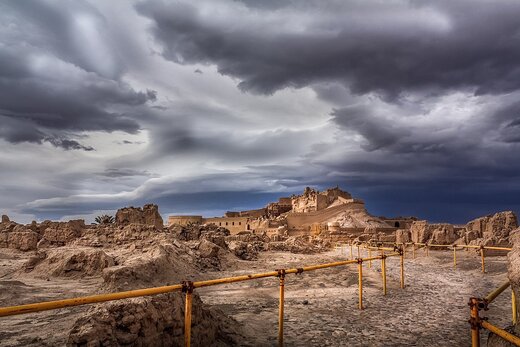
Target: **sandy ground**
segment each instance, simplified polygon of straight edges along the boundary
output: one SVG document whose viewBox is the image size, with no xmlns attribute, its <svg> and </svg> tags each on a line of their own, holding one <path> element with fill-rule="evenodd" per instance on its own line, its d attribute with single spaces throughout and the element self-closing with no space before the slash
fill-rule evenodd
<svg viewBox="0 0 520 347">
<path fill-rule="evenodd" d="M 472 253 L 458 252 L 458 267 L 454 270 L 451 252 L 430 252 L 430 258 L 418 251 L 418 259 L 406 259 L 406 289 L 399 289 L 399 258 L 389 258 L 387 262 L 388 280 L 388 295 L 382 296 L 380 261 L 373 262 L 371 270 L 364 264 L 364 311 L 357 309 L 357 265 L 315 271 L 296 275 L 288 275 L 286 279 L 285 340 L 287 346 L 470 346 L 467 302 L 471 295 L 483 296 L 506 280 L 506 257 L 486 258 L 488 274 L 480 273 L 480 258 Z M 276 346 L 278 310 L 278 279 L 270 278 L 206 288 L 197 290 L 206 304 L 216 306 L 236 319 L 246 329 L 251 346 Z M 23 253 L 0 250 L 0 306 L 4 306 L 84 295 L 95 293 L 101 280 L 96 278 L 88 279 L 46 280 L 15 272 L 26 259 Z M 0 318 L 0 346 L 63 346 L 68 331 L 75 320 L 88 307 L 78 307 L 12 317 Z M 200 279 L 214 278 L 266 271 L 284 267 L 297 267 L 345 259 L 348 255 L 335 251 L 321 254 L 305 255 L 286 253 L 261 253 L 258 262 L 239 261 L 226 271 L 200 274 Z M 504 326 L 510 322 L 510 295 L 508 291 L 499 297 L 485 314 L 495 325 Z"/>
<path fill-rule="evenodd" d="M 480 258 L 472 253 L 458 252 L 458 267 L 453 269 L 452 253 L 437 250 L 428 257 L 418 251 L 418 259 L 406 259 L 406 289 L 399 289 L 399 258 L 388 258 L 387 263 L 388 294 L 383 297 L 380 267 L 380 261 L 373 262 L 371 270 L 366 263 L 364 269 L 364 310 L 357 309 L 357 265 L 315 271 L 298 275 L 288 275 L 286 279 L 285 332 L 285 344 L 291 346 L 470 346 L 469 310 L 468 301 L 472 295 L 483 296 L 506 280 L 506 257 L 486 258 L 487 274 L 480 273 Z M 198 291 L 206 303 L 217 306 L 246 326 L 251 333 L 251 346 L 273 346 L 277 342 L 278 279 L 272 278 L 203 289 Z M 260 261 L 250 264 L 248 271 L 238 269 L 217 274 L 229 276 L 284 267 L 295 267 L 333 261 L 346 258 L 337 252 L 315 255 L 300 255 L 284 253 L 262 253 Z M 485 314 L 494 323 L 504 327 L 511 321 L 510 291 L 501 294 Z M 483 346 L 487 336 L 483 333 Z"/>
</svg>

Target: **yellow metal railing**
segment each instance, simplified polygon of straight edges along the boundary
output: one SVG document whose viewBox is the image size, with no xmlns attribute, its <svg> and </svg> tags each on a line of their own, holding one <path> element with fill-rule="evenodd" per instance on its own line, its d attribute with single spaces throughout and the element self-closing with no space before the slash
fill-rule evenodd
<svg viewBox="0 0 520 347">
<path fill-rule="evenodd" d="M 105 294 L 96 295 L 67 299 L 14 306 L 0 308 L 0 317 L 10 316 L 83 305 L 105 302 L 124 299 L 168 293 L 181 290 L 185 295 L 185 328 L 184 332 L 185 346 L 190 346 L 191 336 L 192 306 L 192 297 L 194 289 L 216 285 L 273 277 L 279 277 L 279 300 L 278 345 L 283 346 L 284 293 L 285 289 L 285 278 L 287 274 L 300 274 L 304 272 L 353 264 L 358 264 L 358 309 L 363 309 L 363 271 L 362 266 L 365 261 L 381 260 L 383 295 L 387 294 L 386 271 L 386 258 L 397 256 L 401 258 L 400 264 L 401 288 L 404 288 L 404 255 L 401 249 L 395 248 L 376 248 L 382 253 L 378 256 L 354 259 L 299 268 L 281 269 L 275 271 L 224 278 L 195 282 L 185 281 L 180 284 Z M 390 250 L 393 252 L 385 255 L 385 250 Z"/>
<path fill-rule="evenodd" d="M 405 258 L 406 256 L 407 249 L 410 245 L 412 249 L 412 258 L 416 260 L 416 250 L 424 247 L 426 255 L 428 257 L 430 248 L 445 248 L 453 250 L 453 264 L 455 268 L 457 265 L 457 249 L 480 249 L 481 265 L 481 271 L 485 274 L 485 250 L 509 251 L 513 248 L 506 247 L 488 246 L 469 245 L 453 244 L 433 244 L 409 242 L 405 243 L 381 242 L 375 242 L 375 244 L 381 245 L 387 244 L 393 245 L 395 249 L 400 248 L 404 253 Z M 373 245 L 369 243 L 362 243 L 360 242 L 355 244 L 358 249 L 358 257 L 359 255 L 359 248 L 375 249 Z M 350 257 L 353 258 L 352 243 L 350 245 Z M 385 248 L 380 246 L 376 249 L 381 249 L 392 250 L 392 248 Z"/>
<path fill-rule="evenodd" d="M 471 309 L 470 322 L 471 326 L 472 344 L 473 347 L 480 347 L 480 330 L 483 328 L 488 330 L 508 341 L 520 347 L 520 338 L 488 322 L 486 318 L 482 318 L 478 315 L 480 310 L 487 310 L 487 306 L 499 295 L 507 289 L 510 285 L 509 280 L 483 298 L 479 298 L 471 297 L 469 304 Z M 482 272 L 485 273 L 485 250 L 509 251 L 513 248 L 503 247 L 468 245 L 459 245 L 455 244 L 447 245 L 419 243 L 398 243 L 376 242 L 376 244 L 392 244 L 394 248 L 386 248 L 365 243 L 357 243 L 358 253 L 360 248 L 365 248 L 369 252 L 374 249 L 385 250 L 392 250 L 399 249 L 401 256 L 401 262 L 403 262 L 405 257 L 407 246 L 412 245 L 412 257 L 416 259 L 416 246 L 425 248 L 427 256 L 430 248 L 453 248 L 453 258 L 454 266 L 457 266 L 457 256 L 456 252 L 458 248 L 464 249 L 479 249 L 480 251 Z M 512 320 L 513 324 L 517 324 L 517 305 L 514 290 L 511 291 L 512 313 Z M 401 275 L 401 288 L 404 288 L 404 275 Z M 352 244 L 350 244 L 351 250 L 350 256 L 353 257 Z M 401 265 L 401 272 L 404 268 L 403 263 Z"/>
<path fill-rule="evenodd" d="M 480 347 L 480 333 L 481 329 L 486 329 L 490 331 L 505 340 L 517 346 L 520 346 L 520 337 L 514 335 L 488 322 L 486 317 L 480 317 L 479 311 L 483 310 L 487 310 L 490 303 L 510 286 L 510 282 L 507 281 L 483 298 L 472 297 L 469 302 L 470 310 L 470 318 L 472 347 Z M 513 289 L 512 292 L 511 298 L 512 302 L 512 321 L 515 325 L 517 321 L 516 299 Z"/>
</svg>

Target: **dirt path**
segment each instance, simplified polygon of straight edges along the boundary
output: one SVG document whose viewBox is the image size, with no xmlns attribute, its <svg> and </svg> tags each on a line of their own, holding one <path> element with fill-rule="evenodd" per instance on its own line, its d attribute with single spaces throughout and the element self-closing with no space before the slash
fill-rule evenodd
<svg viewBox="0 0 520 347">
<path fill-rule="evenodd" d="M 480 258 L 474 254 L 459 252 L 457 269 L 453 268 L 451 252 L 431 252 L 428 258 L 422 254 L 416 259 L 406 259 L 406 276 L 407 286 L 403 291 L 399 287 L 399 258 L 388 258 L 388 296 L 382 296 L 380 262 L 374 262 L 371 269 L 365 264 L 364 311 L 357 310 L 357 273 L 356 266 L 336 268 L 288 276 L 286 280 L 285 341 L 287 346 L 345 346 L 466 346 L 470 345 L 468 317 L 469 309 L 467 304 L 469 297 L 474 295 L 483 296 L 506 280 L 506 257 L 488 258 L 486 262 L 488 273 L 480 273 Z M 278 299 L 277 279 L 271 278 L 203 289 L 198 291 L 206 303 L 217 306 L 246 326 L 251 335 L 251 346 L 271 346 L 276 344 Z M 215 273 L 215 277 L 230 276 L 285 267 L 293 267 L 327 262 L 346 258 L 334 252 L 319 255 L 298 255 L 283 253 L 262 253 L 260 261 L 250 263 L 250 269 Z M 496 300 L 485 314 L 493 322 L 501 326 L 507 325 L 510 320 L 510 295 L 508 290 Z"/>
</svg>

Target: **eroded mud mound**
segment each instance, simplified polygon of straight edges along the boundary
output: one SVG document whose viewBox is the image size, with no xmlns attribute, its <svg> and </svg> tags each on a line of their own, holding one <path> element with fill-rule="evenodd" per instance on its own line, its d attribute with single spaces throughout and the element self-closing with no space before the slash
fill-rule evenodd
<svg viewBox="0 0 520 347">
<path fill-rule="evenodd" d="M 113 266 L 117 263 L 113 258 L 103 251 L 98 249 L 84 248 L 69 248 L 64 247 L 57 249 L 51 249 L 44 251 L 39 251 L 24 264 L 24 271 L 31 272 L 38 277 L 46 277 L 50 276 L 59 277 L 80 277 L 100 275 L 105 268 Z"/>
<path fill-rule="evenodd" d="M 184 342 L 184 302 L 181 293 L 177 292 L 149 297 L 144 297 L 106 304 L 100 307 L 93 308 L 83 317 L 77 320 L 69 334 L 67 346 L 182 346 Z M 192 337 L 191 341 L 193 346 L 225 346 L 240 345 L 241 335 L 237 329 L 238 323 L 234 320 L 226 316 L 220 311 L 205 307 L 198 296 L 194 295 L 192 315 Z"/>
</svg>

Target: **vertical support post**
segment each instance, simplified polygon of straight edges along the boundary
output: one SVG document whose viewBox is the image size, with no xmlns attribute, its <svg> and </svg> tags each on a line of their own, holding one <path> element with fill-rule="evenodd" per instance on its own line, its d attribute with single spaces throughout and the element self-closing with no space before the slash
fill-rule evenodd
<svg viewBox="0 0 520 347">
<path fill-rule="evenodd" d="M 358 265 L 358 308 L 363 311 L 363 271 L 362 266 L 363 260 L 360 258 L 357 259 Z"/>
<path fill-rule="evenodd" d="M 357 258 L 358 258 L 362 257 L 360 255 L 360 246 L 358 243 L 357 248 Z"/>
<path fill-rule="evenodd" d="M 471 311 L 470 315 L 471 333 L 472 347 L 480 347 L 480 321 L 478 305 L 479 299 L 475 298 L 470 298 L 469 306 Z"/>
<path fill-rule="evenodd" d="M 456 251 L 457 247 L 455 244 L 453 247 L 453 258 L 454 266 L 455 268 L 457 264 L 456 255 Z"/>
<path fill-rule="evenodd" d="M 401 249 L 400 256 L 400 285 L 401 289 L 404 289 L 405 285 L 404 270 L 404 253 Z"/>
<path fill-rule="evenodd" d="M 279 347 L 283 347 L 284 344 L 283 339 L 283 335 L 284 313 L 284 291 L 285 273 L 285 269 L 280 269 L 282 270 L 278 270 L 279 284 L 279 315 L 278 338 L 278 345 Z"/>
<path fill-rule="evenodd" d="M 512 323 L 515 325 L 517 322 L 517 309 L 516 296 L 514 291 L 513 288 L 511 292 L 512 306 Z"/>
<path fill-rule="evenodd" d="M 351 241 L 350 246 L 350 259 L 354 259 L 353 254 L 353 246 Z"/>
<path fill-rule="evenodd" d="M 406 249 L 407 245 L 404 241 L 403 243 L 403 257 L 406 257 Z"/>
<path fill-rule="evenodd" d="M 381 270 L 382 274 L 383 290 L 383 295 L 386 295 L 387 293 L 386 274 L 386 256 L 384 253 L 384 251 L 382 251 L 381 260 Z"/>
<path fill-rule="evenodd" d="M 416 259 L 415 248 L 415 243 L 412 243 L 412 249 L 413 259 Z"/>
<path fill-rule="evenodd" d="M 372 257 L 372 253 L 370 247 L 368 250 L 368 257 L 370 258 Z M 369 260 L 369 263 L 368 268 L 371 268 L 371 262 L 373 261 Z"/>
<path fill-rule="evenodd" d="M 183 285 L 182 290 L 185 294 L 185 315 L 184 338 L 184 347 L 190 347 L 191 341 L 191 334 L 192 312 L 192 304 L 193 286 L 193 282 L 185 281 L 181 284 Z"/>
<path fill-rule="evenodd" d="M 483 246 L 482 245 L 480 249 L 481 259 L 481 265 L 482 273 L 485 273 L 485 251 Z"/>
</svg>

